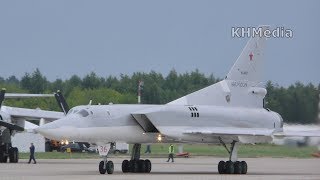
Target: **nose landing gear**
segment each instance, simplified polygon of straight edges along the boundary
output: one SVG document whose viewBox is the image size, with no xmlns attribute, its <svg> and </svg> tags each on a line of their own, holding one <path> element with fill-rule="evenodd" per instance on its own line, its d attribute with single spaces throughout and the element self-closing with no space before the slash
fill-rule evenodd
<svg viewBox="0 0 320 180">
<path fill-rule="evenodd" d="M 99 166 L 99 170 L 100 174 L 105 174 L 107 172 L 109 174 L 113 174 L 114 170 L 114 165 L 112 161 L 108 161 L 107 158 L 108 153 L 110 149 L 110 144 L 105 145 L 99 146 L 98 151 L 99 149 L 99 154 L 104 158 L 102 159 L 104 160 L 100 161 Z"/>
<path fill-rule="evenodd" d="M 105 174 L 107 172 L 109 174 L 113 174 L 114 170 L 114 165 L 112 161 L 107 161 L 106 157 L 105 160 L 100 161 L 99 166 L 99 170 L 100 174 Z"/>
</svg>

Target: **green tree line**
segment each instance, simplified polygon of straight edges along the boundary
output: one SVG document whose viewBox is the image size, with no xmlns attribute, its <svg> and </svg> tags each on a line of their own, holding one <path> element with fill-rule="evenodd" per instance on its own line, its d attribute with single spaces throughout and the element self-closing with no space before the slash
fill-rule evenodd
<svg viewBox="0 0 320 180">
<path fill-rule="evenodd" d="M 81 78 L 75 74 L 67 80 L 57 79 L 51 83 L 37 68 L 32 74 L 26 73 L 21 79 L 11 76 L 6 79 L 0 77 L 0 87 L 6 88 L 8 92 L 39 93 L 51 93 L 57 90 L 61 90 L 65 96 L 70 107 L 78 105 L 88 104 L 91 99 L 94 104 L 124 103 L 129 104 L 137 103 L 137 95 L 138 83 L 141 79 L 144 83 L 142 91 L 142 103 L 147 104 L 164 104 L 190 93 L 222 80 L 211 75 L 207 76 L 197 70 L 189 73 L 178 74 L 175 70 L 171 70 L 166 77 L 159 73 L 152 71 L 148 73 L 137 72 L 132 74 L 131 76 L 122 74 L 118 77 L 115 76 L 101 77 L 92 72 Z M 266 85 L 268 93 L 265 100 L 266 107 L 281 114 L 286 123 L 317 123 L 318 106 L 319 98 L 320 85 L 309 84 L 305 85 L 299 82 L 294 83 L 288 87 L 282 87 L 269 81 Z M 55 110 L 59 110 L 56 102 L 54 98 L 34 98 L 30 99 L 7 99 L 4 105 L 31 108 L 41 107 L 42 109 Z"/>
</svg>

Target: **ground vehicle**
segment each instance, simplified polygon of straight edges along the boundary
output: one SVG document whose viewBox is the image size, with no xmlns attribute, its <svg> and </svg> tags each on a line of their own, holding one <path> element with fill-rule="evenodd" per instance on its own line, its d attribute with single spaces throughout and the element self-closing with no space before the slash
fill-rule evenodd
<svg viewBox="0 0 320 180">
<path fill-rule="evenodd" d="M 95 152 L 95 150 L 89 148 L 83 143 L 69 143 L 69 144 L 62 146 L 61 145 L 60 151 L 63 152 L 67 152 L 67 149 L 70 148 L 71 150 L 71 152 Z"/>
<path fill-rule="evenodd" d="M 53 140 L 47 139 L 46 138 L 45 147 L 45 152 L 52 152 L 53 150 L 60 151 L 61 146 L 62 146 L 60 142 L 60 141 Z"/>
<path fill-rule="evenodd" d="M 110 153 L 111 152 L 115 154 L 117 153 L 126 154 L 128 152 L 129 148 L 129 144 L 125 143 L 115 142 L 117 143 L 113 143 L 111 147 L 113 147 L 110 149 Z"/>
</svg>

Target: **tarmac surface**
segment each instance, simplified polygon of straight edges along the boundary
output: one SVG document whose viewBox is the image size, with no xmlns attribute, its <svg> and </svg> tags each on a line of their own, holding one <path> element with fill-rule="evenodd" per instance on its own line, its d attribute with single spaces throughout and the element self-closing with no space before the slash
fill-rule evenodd
<svg viewBox="0 0 320 180">
<path fill-rule="evenodd" d="M 27 160 L 20 160 L 18 164 L 4 163 L 0 163 L 0 179 L 3 180 L 28 179 L 37 180 L 51 180 L 73 179 L 77 180 L 100 179 L 129 179 L 164 180 L 173 179 L 177 180 L 200 179 L 220 179 L 224 180 L 233 179 L 314 179 L 320 179 L 320 159 L 316 158 L 305 159 L 283 158 L 249 158 L 239 159 L 247 161 L 248 165 L 248 174 L 244 175 L 220 175 L 217 171 L 217 165 L 221 158 L 205 157 L 193 157 L 189 158 L 176 158 L 174 163 L 167 163 L 165 158 L 151 158 L 152 166 L 152 170 L 150 174 L 132 173 L 122 173 L 121 168 L 121 164 L 124 159 L 122 158 L 109 158 L 114 162 L 115 166 L 114 174 L 110 175 L 99 175 L 98 168 L 99 159 L 39 159 L 37 164 L 26 164 Z"/>
</svg>

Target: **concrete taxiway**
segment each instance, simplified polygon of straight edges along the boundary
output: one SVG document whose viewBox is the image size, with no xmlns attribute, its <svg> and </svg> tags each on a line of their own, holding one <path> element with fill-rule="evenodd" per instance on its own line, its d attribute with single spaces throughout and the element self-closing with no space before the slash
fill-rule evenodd
<svg viewBox="0 0 320 180">
<path fill-rule="evenodd" d="M 217 171 L 217 163 L 224 158 L 202 157 L 193 157 L 191 158 L 177 158 L 174 163 L 167 163 L 165 158 L 151 158 L 152 166 L 152 170 L 150 174 L 132 173 L 123 174 L 121 171 L 121 163 L 124 158 L 111 158 L 115 165 L 115 172 L 111 175 L 100 175 L 98 171 L 98 165 L 99 159 L 57 159 L 53 160 L 43 159 L 39 159 L 37 164 L 26 164 L 27 160 L 20 160 L 20 163 L 14 164 L 5 163 L 0 164 L 0 179 L 7 180 L 19 179 L 46 180 L 74 179 L 78 180 L 85 179 L 134 179 L 145 180 L 155 179 L 164 180 L 173 179 L 177 180 L 200 179 L 280 179 L 320 179 L 320 159 L 270 158 L 250 158 L 240 159 L 248 162 L 248 174 L 244 175 L 220 175 Z"/>
</svg>

